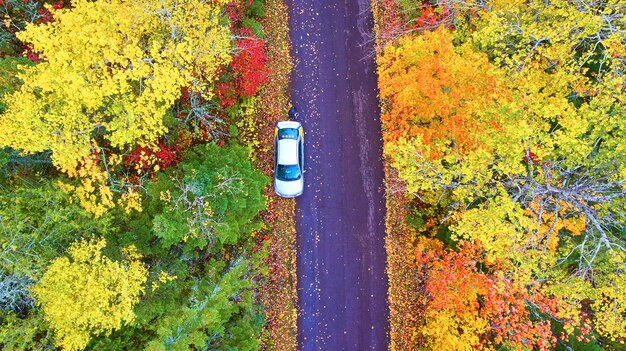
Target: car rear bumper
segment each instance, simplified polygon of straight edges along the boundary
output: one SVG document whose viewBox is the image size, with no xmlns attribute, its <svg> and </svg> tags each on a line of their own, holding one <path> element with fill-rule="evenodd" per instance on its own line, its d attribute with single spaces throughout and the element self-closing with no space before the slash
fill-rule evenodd
<svg viewBox="0 0 626 351">
<path fill-rule="evenodd" d="M 285 182 L 275 179 L 274 184 L 274 189 L 277 195 L 287 198 L 291 198 L 300 196 L 303 192 L 303 180 L 297 181 L 291 184 L 291 182 Z"/>
</svg>

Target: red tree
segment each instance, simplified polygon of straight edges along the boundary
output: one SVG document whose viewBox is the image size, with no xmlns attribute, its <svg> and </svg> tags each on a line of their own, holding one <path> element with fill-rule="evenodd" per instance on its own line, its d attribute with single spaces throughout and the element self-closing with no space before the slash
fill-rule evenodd
<svg viewBox="0 0 626 351">
<path fill-rule="evenodd" d="M 264 41 L 255 37 L 251 30 L 244 28 L 239 31 L 243 37 L 237 40 L 236 44 L 239 50 L 238 54 L 234 56 L 231 66 L 235 80 L 235 84 L 238 95 L 249 96 L 255 96 L 259 86 L 265 82 L 269 72 L 267 66 L 267 57 L 264 50 Z"/>
</svg>

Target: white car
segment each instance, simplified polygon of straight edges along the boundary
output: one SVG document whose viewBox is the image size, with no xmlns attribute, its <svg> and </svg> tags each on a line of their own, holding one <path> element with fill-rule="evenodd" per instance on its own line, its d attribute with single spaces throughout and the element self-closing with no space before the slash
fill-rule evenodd
<svg viewBox="0 0 626 351">
<path fill-rule="evenodd" d="M 282 121 L 277 123 L 275 130 L 274 147 L 274 187 L 277 194 L 283 197 L 297 197 L 303 193 L 304 155 L 304 134 L 302 126 L 299 122 L 293 121 Z"/>
</svg>

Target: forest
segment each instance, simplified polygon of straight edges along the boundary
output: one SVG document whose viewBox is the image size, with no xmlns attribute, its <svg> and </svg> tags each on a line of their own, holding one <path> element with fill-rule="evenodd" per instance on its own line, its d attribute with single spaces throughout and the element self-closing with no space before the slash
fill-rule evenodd
<svg viewBox="0 0 626 351">
<path fill-rule="evenodd" d="M 260 139 L 273 131 L 272 121 L 256 128 L 263 116 L 258 106 L 273 98 L 268 106 L 283 113 L 287 103 L 281 82 L 286 74 L 269 63 L 268 55 L 285 56 L 278 48 L 287 34 L 267 10 L 277 8 L 277 1 L 79 0 L 75 1 L 3 0 L 0 4 L 4 22 L 0 31 L 0 251 L 0 349 L 9 350 L 255 350 L 272 343 L 274 333 L 264 331 L 272 322 L 272 308 L 265 309 L 263 304 L 272 298 L 259 293 L 284 282 L 269 278 L 268 254 L 280 244 L 267 239 L 274 231 L 276 205 L 268 204 L 271 164 Z M 266 35 L 274 35 L 276 45 L 267 45 Z M 289 299 L 273 308 L 287 308 Z M 273 90 L 264 88 L 269 81 L 275 82 Z"/>
<path fill-rule="evenodd" d="M 277 0 L 0 0 L 0 241 L 0 350 L 297 350 L 296 202 L 276 197 L 271 190 L 274 124 L 290 110 L 289 81 L 293 68 L 285 2 Z M 626 349 L 626 82 L 626 3 L 622 0 L 372 0 L 385 175 L 387 264 L 390 350 L 508 350 L 609 351 Z"/>
<path fill-rule="evenodd" d="M 538 1 L 515 0 L 507 1 L 440 1 L 382 0 L 374 2 L 378 48 L 377 57 L 387 180 L 387 237 L 391 346 L 395 350 L 623 350 L 626 337 L 626 290 L 625 267 L 626 201 L 625 133 L 626 3 L 619 0 L 594 1 L 562 0 Z"/>
</svg>

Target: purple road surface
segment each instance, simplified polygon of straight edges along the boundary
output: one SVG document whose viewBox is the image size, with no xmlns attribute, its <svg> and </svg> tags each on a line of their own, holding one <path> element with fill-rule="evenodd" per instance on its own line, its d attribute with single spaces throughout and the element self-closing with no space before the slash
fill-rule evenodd
<svg viewBox="0 0 626 351">
<path fill-rule="evenodd" d="M 305 192 L 297 201 L 298 284 L 299 312 L 299 349 L 305 351 L 388 350 L 388 336 L 387 283 L 385 269 L 386 258 L 384 246 L 384 200 L 381 135 L 371 28 L 372 24 L 368 0 L 323 1 L 319 0 L 286 0 L 289 6 L 292 53 L 296 62 L 292 78 L 292 99 L 300 114 L 299 119 L 305 128 Z"/>
</svg>

